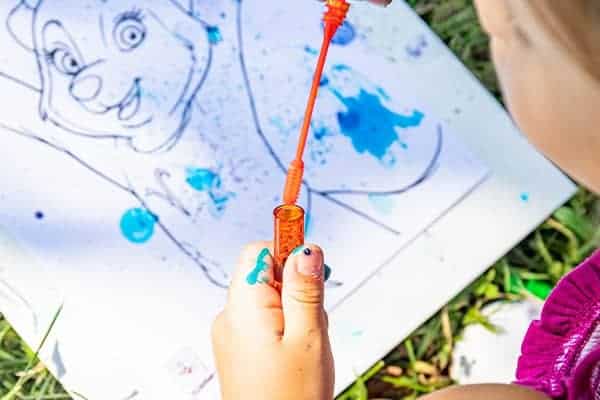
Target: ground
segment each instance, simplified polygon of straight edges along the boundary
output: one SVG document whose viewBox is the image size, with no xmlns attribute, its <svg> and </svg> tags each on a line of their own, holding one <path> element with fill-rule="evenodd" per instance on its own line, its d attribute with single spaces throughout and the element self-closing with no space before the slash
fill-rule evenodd
<svg viewBox="0 0 600 400">
<path fill-rule="evenodd" d="M 502 300 L 516 300 L 525 295 L 543 297 L 556 281 L 575 266 L 596 247 L 600 247 L 600 199 L 581 189 L 575 197 L 507 255 L 499 261 L 485 274 L 451 302 L 355 383 L 353 387 L 340 397 L 344 400 L 391 399 L 412 399 L 453 383 L 448 375 L 448 368 L 451 361 L 453 344 L 469 324 L 488 324 L 480 312 L 481 308 L 491 302 Z M 501 96 L 493 67 L 489 59 L 488 40 L 478 23 L 472 0 L 407 0 L 490 91 L 501 101 Z M 23 399 L 50 400 L 70 398 L 36 358 L 35 353 L 23 343 L 0 313 L 0 400 Z M 389 318 L 399 318 L 396 314 Z"/>
</svg>

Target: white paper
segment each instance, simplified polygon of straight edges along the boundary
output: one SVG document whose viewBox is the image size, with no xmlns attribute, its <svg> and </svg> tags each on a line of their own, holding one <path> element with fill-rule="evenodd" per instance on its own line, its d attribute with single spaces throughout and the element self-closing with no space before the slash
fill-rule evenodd
<svg viewBox="0 0 600 400">
<path fill-rule="evenodd" d="M 167 1 L 123 2 L 26 0 L 2 2 L 0 10 L 8 23 L 0 29 L 0 92 L 5 105 L 0 111 L 0 225 L 40 262 L 21 264 L 32 278 L 16 289 L 26 300 L 41 286 L 57 286 L 65 303 L 54 333 L 54 353 L 48 364 L 69 389 L 91 398 L 160 398 L 161 391 L 173 398 L 210 398 L 214 375 L 208 328 L 223 304 L 228 279 L 243 243 L 272 237 L 272 209 L 280 203 L 286 165 L 291 161 L 321 38 L 321 3 L 310 1 L 204 1 L 189 5 Z M 407 14 L 392 21 L 380 18 L 387 12 L 363 4 L 353 6 L 348 23 L 331 50 L 306 152 L 306 181 L 301 200 L 309 215 L 307 240 L 321 244 L 334 271 L 327 295 L 328 309 L 340 304 L 402 248 L 454 206 L 488 175 L 488 167 L 451 132 L 446 121 L 436 116 L 422 94 L 423 68 L 441 48 L 428 32 L 408 32 L 402 27 L 417 17 Z M 16 328 L 29 338 L 32 326 L 21 322 Z M 372 33 L 384 21 L 390 36 Z M 34 278 L 39 270 L 52 277 L 52 282 Z M 14 278 L 6 272 L 2 278 L 9 283 Z"/>
</svg>

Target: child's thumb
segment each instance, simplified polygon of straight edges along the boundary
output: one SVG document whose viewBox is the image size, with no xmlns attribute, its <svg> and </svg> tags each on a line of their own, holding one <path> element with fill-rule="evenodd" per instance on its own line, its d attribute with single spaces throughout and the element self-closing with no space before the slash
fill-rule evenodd
<svg viewBox="0 0 600 400">
<path fill-rule="evenodd" d="M 324 259 L 322 250 L 315 246 L 304 246 L 295 250 L 287 260 L 283 273 L 282 304 L 284 316 L 284 338 L 300 339 L 327 329 L 326 317 L 323 306 L 324 294 Z"/>
</svg>

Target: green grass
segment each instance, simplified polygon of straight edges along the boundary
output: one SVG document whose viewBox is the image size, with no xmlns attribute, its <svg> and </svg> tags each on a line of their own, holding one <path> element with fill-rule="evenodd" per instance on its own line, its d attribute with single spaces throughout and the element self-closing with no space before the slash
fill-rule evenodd
<svg viewBox="0 0 600 400">
<path fill-rule="evenodd" d="M 467 289 L 369 371 L 341 398 L 345 400 L 388 399 L 411 399 L 451 384 L 448 368 L 451 361 L 453 345 L 469 324 L 488 324 L 481 312 L 482 307 L 494 301 L 519 299 L 534 284 L 548 287 L 552 285 L 600 244 L 600 200 L 582 189 L 574 198 Z M 500 94 L 493 66 L 489 60 L 488 41 L 479 24 L 471 0 L 407 0 L 465 64 L 499 100 Z M 39 362 L 34 351 L 27 347 L 0 314 L 0 400 L 19 399 L 45 400 L 70 398 Z M 389 318 L 401 318 L 395 315 Z"/>
</svg>

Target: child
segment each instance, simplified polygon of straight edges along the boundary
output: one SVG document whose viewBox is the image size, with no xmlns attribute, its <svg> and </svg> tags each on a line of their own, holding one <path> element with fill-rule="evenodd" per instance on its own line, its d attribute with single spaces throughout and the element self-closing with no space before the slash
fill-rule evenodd
<svg viewBox="0 0 600 400">
<path fill-rule="evenodd" d="M 476 0 L 482 23 L 491 36 L 493 56 L 509 108 L 521 128 L 542 151 L 583 184 L 600 193 L 600 135 L 596 131 L 600 121 L 600 0 Z M 270 243 L 263 243 L 246 248 L 231 287 L 228 304 L 214 324 L 214 349 L 224 400 L 247 398 L 305 400 L 328 400 L 332 398 L 334 377 L 332 356 L 327 333 L 327 317 L 323 307 L 323 284 L 328 274 L 323 262 L 323 252 L 316 246 L 307 246 L 297 250 L 287 261 L 281 294 L 268 284 L 273 278 Z M 546 303 L 540 320 L 533 323 L 525 338 L 517 371 L 518 385 L 482 385 L 452 388 L 429 395 L 427 400 L 478 399 L 494 400 L 499 399 L 530 400 L 551 398 L 577 400 L 600 398 L 600 330 L 600 253 L 597 253 L 561 281 Z"/>
</svg>

